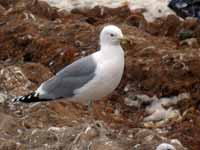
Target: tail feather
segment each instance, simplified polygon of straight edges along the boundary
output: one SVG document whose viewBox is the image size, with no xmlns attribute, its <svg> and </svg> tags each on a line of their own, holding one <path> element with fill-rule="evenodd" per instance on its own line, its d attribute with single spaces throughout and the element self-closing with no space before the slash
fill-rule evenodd
<svg viewBox="0 0 200 150">
<path fill-rule="evenodd" d="M 33 92 L 29 94 L 24 96 L 17 97 L 13 99 L 13 102 L 17 102 L 30 103 L 37 102 L 48 101 L 51 99 L 43 99 L 39 98 L 39 94 L 35 92 Z"/>
</svg>

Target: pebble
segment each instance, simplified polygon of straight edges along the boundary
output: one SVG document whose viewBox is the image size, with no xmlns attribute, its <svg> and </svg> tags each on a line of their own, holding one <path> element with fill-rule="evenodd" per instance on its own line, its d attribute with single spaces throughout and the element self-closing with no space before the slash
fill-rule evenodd
<svg viewBox="0 0 200 150">
<path fill-rule="evenodd" d="M 8 96 L 6 94 L 2 93 L 0 93 L 0 104 L 6 103 L 5 102 L 8 98 Z"/>
</svg>

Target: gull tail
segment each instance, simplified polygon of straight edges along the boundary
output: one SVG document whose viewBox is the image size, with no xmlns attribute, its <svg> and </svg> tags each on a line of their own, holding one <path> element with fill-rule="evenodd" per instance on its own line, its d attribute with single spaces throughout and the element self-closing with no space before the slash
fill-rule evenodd
<svg viewBox="0 0 200 150">
<path fill-rule="evenodd" d="M 33 92 L 27 95 L 23 96 L 21 96 L 17 97 L 12 100 L 14 102 L 19 102 L 28 103 L 39 102 L 44 101 L 48 101 L 51 99 L 43 99 L 39 98 L 39 94 L 35 92 Z"/>
</svg>

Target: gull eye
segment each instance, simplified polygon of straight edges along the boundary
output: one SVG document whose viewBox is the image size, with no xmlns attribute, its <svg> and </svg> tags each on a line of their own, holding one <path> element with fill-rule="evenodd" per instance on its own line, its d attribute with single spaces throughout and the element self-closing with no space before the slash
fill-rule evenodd
<svg viewBox="0 0 200 150">
<path fill-rule="evenodd" d="M 114 34 L 110 34 L 111 37 L 114 37 Z"/>
</svg>

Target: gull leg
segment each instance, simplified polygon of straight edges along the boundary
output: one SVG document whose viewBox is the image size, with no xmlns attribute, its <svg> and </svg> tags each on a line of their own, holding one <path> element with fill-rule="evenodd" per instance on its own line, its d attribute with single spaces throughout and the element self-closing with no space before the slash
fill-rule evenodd
<svg viewBox="0 0 200 150">
<path fill-rule="evenodd" d="M 92 121 L 96 120 L 93 118 L 95 118 L 93 106 L 93 100 L 89 100 L 91 101 L 88 101 L 88 108 L 89 116 L 91 117 Z"/>
<path fill-rule="evenodd" d="M 93 102 L 94 101 L 90 100 L 88 102 L 88 111 L 89 113 L 93 113 Z"/>
</svg>

